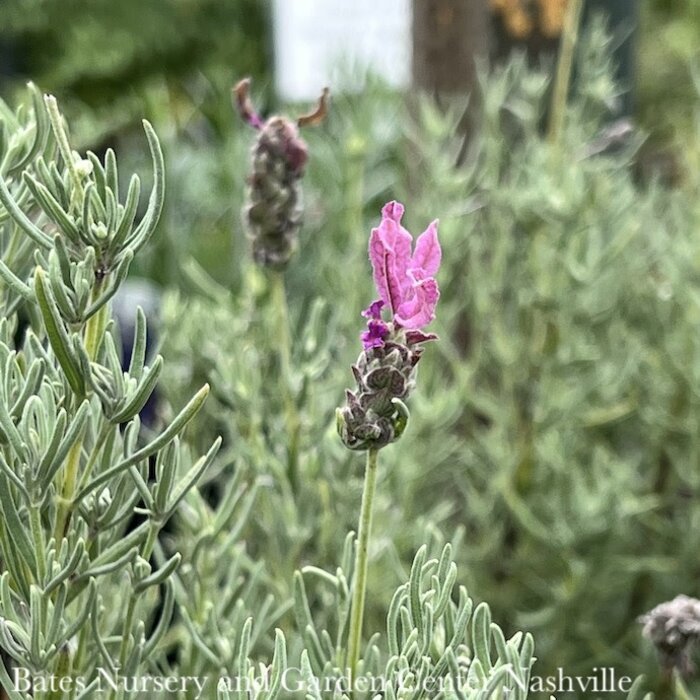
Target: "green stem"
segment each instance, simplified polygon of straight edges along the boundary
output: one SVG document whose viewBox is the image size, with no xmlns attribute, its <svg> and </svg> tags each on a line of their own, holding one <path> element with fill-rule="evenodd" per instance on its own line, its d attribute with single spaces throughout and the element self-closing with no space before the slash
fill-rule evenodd
<svg viewBox="0 0 700 700">
<path fill-rule="evenodd" d="M 378 450 L 370 449 L 367 453 L 367 459 L 356 548 L 355 564 L 353 578 L 353 587 L 348 647 L 347 664 L 351 680 L 354 680 L 357 665 L 359 660 L 366 592 L 368 560 L 368 548 L 371 530 L 372 518 L 372 508 L 376 487 Z"/>
<path fill-rule="evenodd" d="M 298 462 L 300 427 L 300 420 L 296 407 L 292 391 L 291 380 L 291 341 L 289 312 L 285 287 L 284 276 L 282 272 L 273 272 L 271 275 L 273 304 L 276 310 L 279 356 L 281 380 L 280 384 L 284 406 L 288 442 L 287 451 L 288 459 L 287 474 L 292 493 L 296 493 L 298 482 Z"/>
<path fill-rule="evenodd" d="M 97 460 L 100 452 L 109 436 L 110 431 L 116 427 L 104 419 L 102 427 L 81 475 L 77 488 L 78 491 L 81 491 L 87 483 Z"/>
<path fill-rule="evenodd" d="M 160 521 L 155 520 L 151 520 L 150 526 L 147 537 L 142 548 L 141 553 L 142 558 L 147 561 L 150 560 L 154 548 L 157 541 L 158 535 L 162 525 L 161 525 Z"/>
<path fill-rule="evenodd" d="M 122 636 L 120 648 L 119 661 L 120 668 L 124 666 L 129 649 L 130 632 L 133 625 L 133 621 L 137 600 L 137 596 L 132 592 L 130 595 Z"/>
<path fill-rule="evenodd" d="M 47 569 L 46 556 L 46 546 L 44 540 L 44 533 L 41 521 L 41 512 L 39 503 L 31 502 L 29 508 L 30 527 L 35 553 L 36 551 L 37 573 L 36 582 L 39 587 L 43 588 L 46 582 Z M 41 615 L 45 620 L 48 612 L 48 598 L 42 591 L 41 598 Z"/>
<path fill-rule="evenodd" d="M 81 436 L 75 442 L 68 453 L 66 466 L 60 495 L 58 499 L 58 504 L 54 534 L 57 549 L 59 546 L 66 532 L 72 508 L 80 462 L 83 441 Z"/>
<path fill-rule="evenodd" d="M 83 661 L 86 650 L 89 625 L 84 625 L 79 634 L 77 648 L 74 659 L 74 668 L 79 669 L 83 669 Z M 72 700 L 75 696 L 77 689 L 77 684 L 73 684 L 71 689 L 69 698 Z"/>
<path fill-rule="evenodd" d="M 87 321 L 84 333 L 84 339 L 85 349 L 91 362 L 96 360 L 97 356 L 104 334 L 109 317 L 109 304 L 105 304 Z M 92 291 L 91 297 L 93 300 L 98 298 L 103 285 L 103 281 L 97 281 Z"/>
<path fill-rule="evenodd" d="M 271 272 L 272 284 L 272 296 L 277 315 L 280 364 L 283 374 L 288 378 L 291 366 L 291 342 L 289 316 L 285 287 L 284 276 L 282 272 Z"/>
<path fill-rule="evenodd" d="M 555 145 L 559 143 L 563 131 L 575 48 L 578 36 L 583 0 L 570 0 L 567 7 L 561 41 L 561 45 L 553 92 L 548 134 L 549 142 Z"/>
<path fill-rule="evenodd" d="M 43 587 L 45 582 L 46 570 L 45 545 L 44 543 L 40 509 L 39 505 L 35 504 L 31 504 L 30 509 L 30 525 L 36 553 L 37 561 L 38 584 Z"/>
<path fill-rule="evenodd" d="M 67 462 L 58 503 L 55 530 L 56 547 L 59 547 L 62 539 L 65 535 L 73 506 L 73 499 L 75 495 L 83 443 L 82 434 L 73 445 L 67 457 Z M 87 321 L 84 334 L 84 342 L 86 351 L 90 360 L 95 360 L 102 340 L 108 319 L 108 305 L 105 305 Z M 97 281 L 92 291 L 92 299 L 98 298 L 102 285 L 102 281 Z"/>
<path fill-rule="evenodd" d="M 676 700 L 691 700 L 691 696 L 684 683 L 680 674 L 677 669 L 674 669 L 673 674 L 673 679 L 675 696 Z"/>
<path fill-rule="evenodd" d="M 132 592 L 130 596 L 123 629 L 119 655 L 119 665 L 122 669 L 126 663 L 129 650 L 130 633 L 133 625 L 136 608 L 140 595 L 137 595 Z M 162 524 L 158 521 L 152 519 L 147 537 L 141 549 L 141 556 L 144 560 L 149 561 L 157 540 L 158 534 Z M 113 691 L 110 697 L 115 697 Z"/>
</svg>

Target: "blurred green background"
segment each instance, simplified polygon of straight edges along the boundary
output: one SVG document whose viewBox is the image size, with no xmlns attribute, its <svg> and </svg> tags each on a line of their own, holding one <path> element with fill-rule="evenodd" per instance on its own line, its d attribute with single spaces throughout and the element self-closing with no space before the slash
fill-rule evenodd
<svg viewBox="0 0 700 700">
<path fill-rule="evenodd" d="M 83 0 L 2 0 L 0 90 L 5 96 L 28 78 L 60 96 L 74 123 L 73 130 L 81 143 L 94 146 L 162 109 L 169 111 L 195 106 L 216 130 L 231 128 L 222 121 L 222 101 L 227 103 L 230 84 L 242 75 L 253 75 L 268 101 L 275 99 L 269 82 L 272 65 L 271 10 L 269 0 L 170 0 L 156 3 L 98 0 L 86 4 Z M 700 47 L 700 2 L 696 0 L 647 0 L 641 3 L 641 23 L 635 76 L 638 99 L 637 118 L 648 133 L 661 143 L 680 143 L 688 134 L 693 83 L 689 63 Z"/>
<path fill-rule="evenodd" d="M 226 171 L 218 161 L 201 153 L 232 147 L 231 134 L 241 129 L 230 109 L 230 86 L 242 76 L 254 76 L 256 101 L 264 114 L 278 105 L 271 75 L 273 65 L 272 12 L 270 0 L 165 0 L 156 3 L 98 0 L 86 4 L 83 0 L 3 0 L 0 29 L 0 96 L 7 98 L 20 93 L 27 79 L 58 96 L 70 122 L 74 143 L 81 149 L 103 150 L 108 146 L 122 146 L 140 158 L 140 119 L 149 118 L 173 140 L 171 179 L 178 177 L 179 167 L 217 168 L 217 177 L 237 176 L 233 169 Z M 647 178 L 659 174 L 671 182 L 683 177 L 679 153 L 687 153 L 687 142 L 695 138 L 692 102 L 700 69 L 692 70 L 700 42 L 700 0 L 648 0 L 642 3 L 636 57 L 632 70 L 635 122 L 646 136 L 638 167 Z M 218 278 L 227 277 L 219 252 L 228 246 L 227 236 L 212 236 L 210 213 L 195 226 L 205 232 L 205 251 L 198 250 L 199 237 L 171 230 L 169 245 L 195 253 Z M 175 281 L 172 260 L 145 271 L 161 283 Z M 216 206 L 223 216 L 220 204 L 232 182 L 224 182 Z M 502 55 L 502 49 L 493 45 L 492 53 Z M 193 215 L 184 211 L 186 222 Z"/>
</svg>

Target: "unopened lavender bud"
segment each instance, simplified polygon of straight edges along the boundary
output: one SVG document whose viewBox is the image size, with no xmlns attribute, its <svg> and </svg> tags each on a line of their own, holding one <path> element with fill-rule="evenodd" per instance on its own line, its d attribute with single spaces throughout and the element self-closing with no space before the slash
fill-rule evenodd
<svg viewBox="0 0 700 700">
<path fill-rule="evenodd" d="M 258 137 L 252 149 L 251 168 L 243 213 L 243 219 L 252 247 L 253 259 L 261 266 L 279 270 L 286 266 L 298 246 L 298 235 L 303 217 L 303 203 L 301 182 L 308 157 L 308 147 L 299 134 L 299 126 L 316 123 L 325 115 L 327 94 L 325 90 L 318 108 L 313 114 L 299 118 L 296 122 L 284 116 L 273 116 L 264 122 L 256 112 L 248 96 L 250 80 L 246 79 L 240 82 L 234 89 L 236 107 L 244 120 L 259 131 Z"/>
<path fill-rule="evenodd" d="M 683 595 L 679 595 L 671 601 L 660 604 L 638 619 L 643 626 L 643 635 L 653 643 L 657 650 L 662 666 L 668 670 L 676 668 L 684 675 L 690 674 L 693 669 L 691 654 L 693 647 L 700 639 L 700 600 Z"/>
<path fill-rule="evenodd" d="M 298 235 L 303 216 L 302 190 L 300 182 L 307 157 L 306 145 L 298 135 L 297 126 L 282 117 L 273 117 L 261 129 L 252 153 L 252 173 L 249 178 L 246 200 L 243 212 L 244 223 L 252 245 L 253 259 L 261 266 L 276 269 L 284 268 L 298 247 Z"/>
</svg>

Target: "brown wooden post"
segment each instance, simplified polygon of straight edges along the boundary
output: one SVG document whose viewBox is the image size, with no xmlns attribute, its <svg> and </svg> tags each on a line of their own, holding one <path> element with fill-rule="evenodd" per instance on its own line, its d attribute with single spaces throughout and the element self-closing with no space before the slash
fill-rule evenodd
<svg viewBox="0 0 700 700">
<path fill-rule="evenodd" d="M 412 66 L 414 87 L 437 95 L 465 95 L 471 92 L 476 82 L 475 56 L 487 56 L 489 48 L 488 35 L 489 27 L 487 7 L 487 0 L 413 0 L 413 53 Z"/>
<path fill-rule="evenodd" d="M 489 23 L 488 0 L 413 0 L 412 35 L 413 48 L 412 61 L 412 78 L 415 91 L 429 94 L 434 97 L 438 105 L 444 108 L 452 106 L 465 110 L 459 126 L 464 135 L 461 146 L 454 156 L 455 167 L 461 165 L 467 153 L 480 101 L 477 85 L 477 59 L 489 57 Z M 468 317 L 465 312 L 457 323 L 455 340 L 466 356 L 470 345 L 470 330 Z M 409 173 L 409 188 L 413 187 Z"/>
</svg>

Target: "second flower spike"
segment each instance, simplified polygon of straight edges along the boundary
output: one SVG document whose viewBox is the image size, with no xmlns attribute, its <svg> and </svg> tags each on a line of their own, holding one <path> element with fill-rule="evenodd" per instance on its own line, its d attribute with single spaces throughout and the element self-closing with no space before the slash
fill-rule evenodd
<svg viewBox="0 0 700 700">
<path fill-rule="evenodd" d="M 298 233 L 303 219 L 303 208 L 301 180 L 308 157 L 308 147 L 299 134 L 299 127 L 320 122 L 325 116 L 327 108 L 328 89 L 324 90 L 317 109 L 313 113 L 301 117 L 294 121 L 286 117 L 275 115 L 264 121 L 257 113 L 249 97 L 250 79 L 244 79 L 237 84 L 233 91 L 235 104 L 242 118 L 260 133 L 253 147 L 246 199 L 243 210 L 243 221 L 252 244 L 253 258 L 258 265 L 275 270 L 284 269 L 298 247 Z"/>
</svg>

